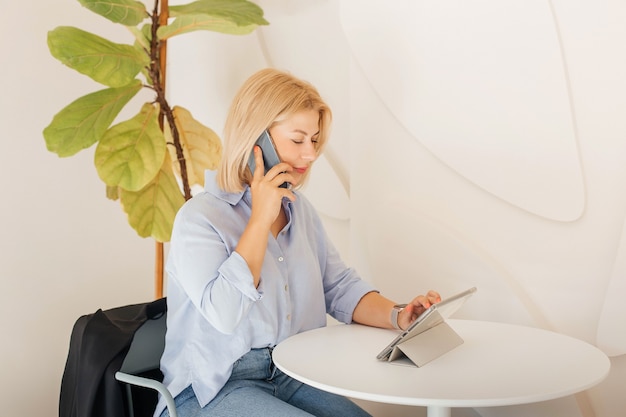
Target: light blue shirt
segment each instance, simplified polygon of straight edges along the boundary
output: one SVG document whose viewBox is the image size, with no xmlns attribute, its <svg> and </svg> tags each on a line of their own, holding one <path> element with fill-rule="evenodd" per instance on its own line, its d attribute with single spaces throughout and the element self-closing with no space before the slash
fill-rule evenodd
<svg viewBox="0 0 626 417">
<path fill-rule="evenodd" d="M 227 193 L 217 187 L 214 171 L 207 171 L 205 191 L 195 196 L 181 208 L 174 223 L 167 265 L 167 300 L 168 308 L 166 344 L 161 363 L 165 384 L 174 397 L 191 384 L 202 407 L 211 401 L 230 377 L 233 363 L 253 348 L 272 347 L 292 335 L 326 325 L 326 312 L 343 323 L 350 323 L 355 306 L 365 294 L 375 290 L 370 284 L 362 280 L 353 269 L 347 267 L 330 241 L 314 208 L 302 194 L 296 193 L 297 201 L 282 200 L 289 222 L 276 238 L 268 233 L 268 246 L 261 272 L 260 285 L 255 289 L 253 278 L 245 260 L 234 250 L 251 214 L 251 193 L 248 187 L 241 193 Z M 159 415 L 165 404 L 161 400 L 154 415 Z"/>
</svg>

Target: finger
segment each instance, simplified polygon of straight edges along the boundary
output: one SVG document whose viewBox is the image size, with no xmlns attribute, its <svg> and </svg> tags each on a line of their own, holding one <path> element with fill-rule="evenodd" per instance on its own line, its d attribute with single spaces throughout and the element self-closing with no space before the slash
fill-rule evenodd
<svg viewBox="0 0 626 417">
<path fill-rule="evenodd" d="M 279 163 L 273 167 L 267 172 L 266 176 L 267 180 L 271 182 L 274 186 L 278 187 L 285 183 L 292 184 L 295 180 L 291 173 L 293 171 L 293 167 L 286 163 Z"/>
<path fill-rule="evenodd" d="M 427 297 L 423 295 L 419 295 L 413 300 L 412 304 L 414 304 L 419 307 L 428 308 L 429 308 L 432 303 L 431 302 Z"/>
<path fill-rule="evenodd" d="M 441 301 L 441 297 L 439 293 L 435 291 L 431 290 L 427 293 L 427 298 L 431 304 L 435 304 Z"/>
<path fill-rule="evenodd" d="M 406 310 L 408 323 L 411 323 L 419 317 L 419 316 L 424 310 L 424 309 L 421 305 L 419 306 L 415 306 L 414 304 L 410 304 L 403 310 Z"/>
<path fill-rule="evenodd" d="M 260 179 L 264 174 L 264 163 L 261 148 L 257 145 L 255 145 L 253 149 L 255 162 L 255 170 L 253 173 L 254 178 L 256 179 Z"/>
<path fill-rule="evenodd" d="M 254 148 L 251 149 L 254 155 L 254 171 L 252 174 L 252 179 L 257 182 L 261 180 L 265 174 L 265 163 L 263 160 L 263 151 L 260 146 L 254 144 Z"/>
<path fill-rule="evenodd" d="M 295 202 L 296 198 L 295 194 L 291 191 L 287 189 L 281 188 L 281 190 L 284 190 L 283 194 L 283 198 L 287 198 L 288 199 L 292 202 Z"/>
<path fill-rule="evenodd" d="M 267 175 L 271 177 L 272 176 L 276 176 L 282 173 L 285 173 L 293 171 L 293 167 L 289 164 L 284 162 L 280 162 L 274 166 L 269 170 L 268 171 Z"/>
<path fill-rule="evenodd" d="M 293 176 L 288 172 L 279 172 L 271 181 L 272 185 L 278 187 L 285 183 L 292 184 L 294 180 Z M 268 173 L 268 177 L 272 174 Z"/>
<path fill-rule="evenodd" d="M 398 322 L 401 328 L 405 329 L 412 323 L 425 311 L 424 307 L 420 305 L 416 306 L 417 305 L 411 303 L 407 305 L 407 307 L 403 309 L 400 313 L 398 318 Z"/>
</svg>

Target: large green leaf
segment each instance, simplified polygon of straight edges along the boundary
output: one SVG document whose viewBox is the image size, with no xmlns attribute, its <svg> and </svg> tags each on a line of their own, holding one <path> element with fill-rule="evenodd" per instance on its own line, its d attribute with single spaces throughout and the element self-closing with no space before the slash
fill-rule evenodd
<svg viewBox="0 0 626 417">
<path fill-rule="evenodd" d="M 90 77 L 100 83 L 112 87 L 120 87 L 129 84 L 145 66 L 149 64 L 149 57 L 138 48 L 128 45 L 115 43 L 93 34 L 73 27 L 66 27 L 62 26 L 48 32 L 48 44 L 51 54 L 67 66 Z"/>
<path fill-rule="evenodd" d="M 114 126 L 107 131 L 99 142 L 95 154 L 95 166 L 100 177 L 108 186 L 118 186 L 125 190 L 136 191 L 141 189 L 156 176 L 159 171 L 166 153 L 166 145 L 164 136 L 158 124 L 158 107 L 149 103 L 145 103 L 139 113 L 131 119 Z"/>
<path fill-rule="evenodd" d="M 160 27 L 157 32 L 158 39 L 165 40 L 175 36 L 199 30 L 205 30 L 234 35 L 242 35 L 249 34 L 257 28 L 255 24 L 244 26 L 240 26 L 230 21 L 221 18 L 208 15 L 190 15 L 177 18 L 169 25 Z"/>
<path fill-rule="evenodd" d="M 116 23 L 120 23 L 127 26 L 136 26 L 144 19 L 148 17 L 148 14 L 144 4 L 138 1 L 132 0 L 78 0 L 82 5 L 92 11 Z"/>
<path fill-rule="evenodd" d="M 169 7 L 170 16 L 174 17 L 203 14 L 218 17 L 232 22 L 239 26 L 247 26 L 252 24 L 259 25 L 267 25 L 268 23 L 263 17 L 263 11 L 258 5 L 246 0 L 199 0 L 189 4 Z"/>
<path fill-rule="evenodd" d="M 128 102 L 142 88 L 142 84 L 138 80 L 124 87 L 105 89 L 82 97 L 76 100 L 57 113 L 50 124 L 44 129 L 43 133 L 48 150 L 57 154 L 62 157 L 74 155 L 81 150 L 89 147 L 101 139 L 104 134 L 121 110 Z"/>
<path fill-rule="evenodd" d="M 175 6 L 170 6 L 170 15 L 177 18 L 170 25 L 159 28 L 157 33 L 160 39 L 167 39 L 177 35 L 198 30 L 208 30 L 222 33 L 240 35 L 251 33 L 259 25 L 267 25 L 268 23 L 263 17 L 263 10 L 257 5 L 246 0 L 200 0 L 187 5 Z"/>
<path fill-rule="evenodd" d="M 175 215 L 184 202 L 184 198 L 174 176 L 169 155 L 166 154 L 163 165 L 157 176 L 144 188 L 137 192 L 121 190 L 121 202 L 124 210 L 128 215 L 129 224 L 134 228 L 141 237 L 151 237 L 160 242 L 166 242 L 170 240 Z"/>
<path fill-rule="evenodd" d="M 173 110 L 175 121 L 179 134 L 187 169 L 187 177 L 190 185 L 198 184 L 204 186 L 204 171 L 207 169 L 215 170 L 221 158 L 222 148 L 222 144 L 218 135 L 211 129 L 205 126 L 193 118 L 192 114 L 184 108 L 176 105 Z M 173 160 L 177 160 L 174 146 L 169 146 L 170 154 Z M 166 129 L 167 142 L 173 142 L 171 136 L 170 129 Z M 180 176 L 180 164 L 174 163 L 174 171 Z"/>
</svg>

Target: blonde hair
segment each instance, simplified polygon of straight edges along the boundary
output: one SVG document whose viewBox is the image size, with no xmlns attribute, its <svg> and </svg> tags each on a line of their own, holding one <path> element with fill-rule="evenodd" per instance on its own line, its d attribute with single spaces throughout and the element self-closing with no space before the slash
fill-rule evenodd
<svg viewBox="0 0 626 417">
<path fill-rule="evenodd" d="M 217 171 L 217 183 L 220 188 L 228 192 L 239 192 L 251 181 L 251 175 L 247 163 L 257 139 L 263 131 L 303 110 L 316 110 L 319 114 L 319 133 L 316 149 L 318 156 L 328 139 L 332 117 L 331 110 L 312 85 L 285 72 L 269 68 L 257 72 L 246 80 L 235 96 L 228 113 L 223 134 L 223 156 Z M 300 185 L 305 182 L 310 170 L 308 170 Z"/>
</svg>

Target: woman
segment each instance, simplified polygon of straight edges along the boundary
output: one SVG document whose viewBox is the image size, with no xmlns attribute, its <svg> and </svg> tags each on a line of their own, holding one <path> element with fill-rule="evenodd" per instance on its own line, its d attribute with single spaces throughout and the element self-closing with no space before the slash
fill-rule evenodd
<svg viewBox="0 0 626 417">
<path fill-rule="evenodd" d="M 208 171 L 204 191 L 181 207 L 175 222 L 168 259 L 168 326 L 165 349 L 161 362 L 165 384 L 174 396 L 179 417 L 204 416 L 365 416 L 369 415 L 346 398 L 315 389 L 290 378 L 274 367 L 271 358 L 272 347 L 286 338 L 300 332 L 325 326 L 327 313 L 345 323 L 355 322 L 385 328 L 405 328 L 426 308 L 441 299 L 435 291 L 417 297 L 404 308 L 394 307 L 395 303 L 385 298 L 343 263 L 326 235 L 314 208 L 297 190 L 304 182 L 328 139 L 332 113 L 313 86 L 286 73 L 266 68 L 251 76 L 237 93 L 229 111 L 224 132 L 224 155 L 217 173 Z M 282 162 L 265 172 L 261 150 L 254 142 L 266 129 Z M 247 167 L 251 152 L 256 163 L 254 173 Z M 160 403 L 155 414 L 160 414 L 165 405 Z M 280 187 L 285 182 L 292 186 Z"/>
</svg>

